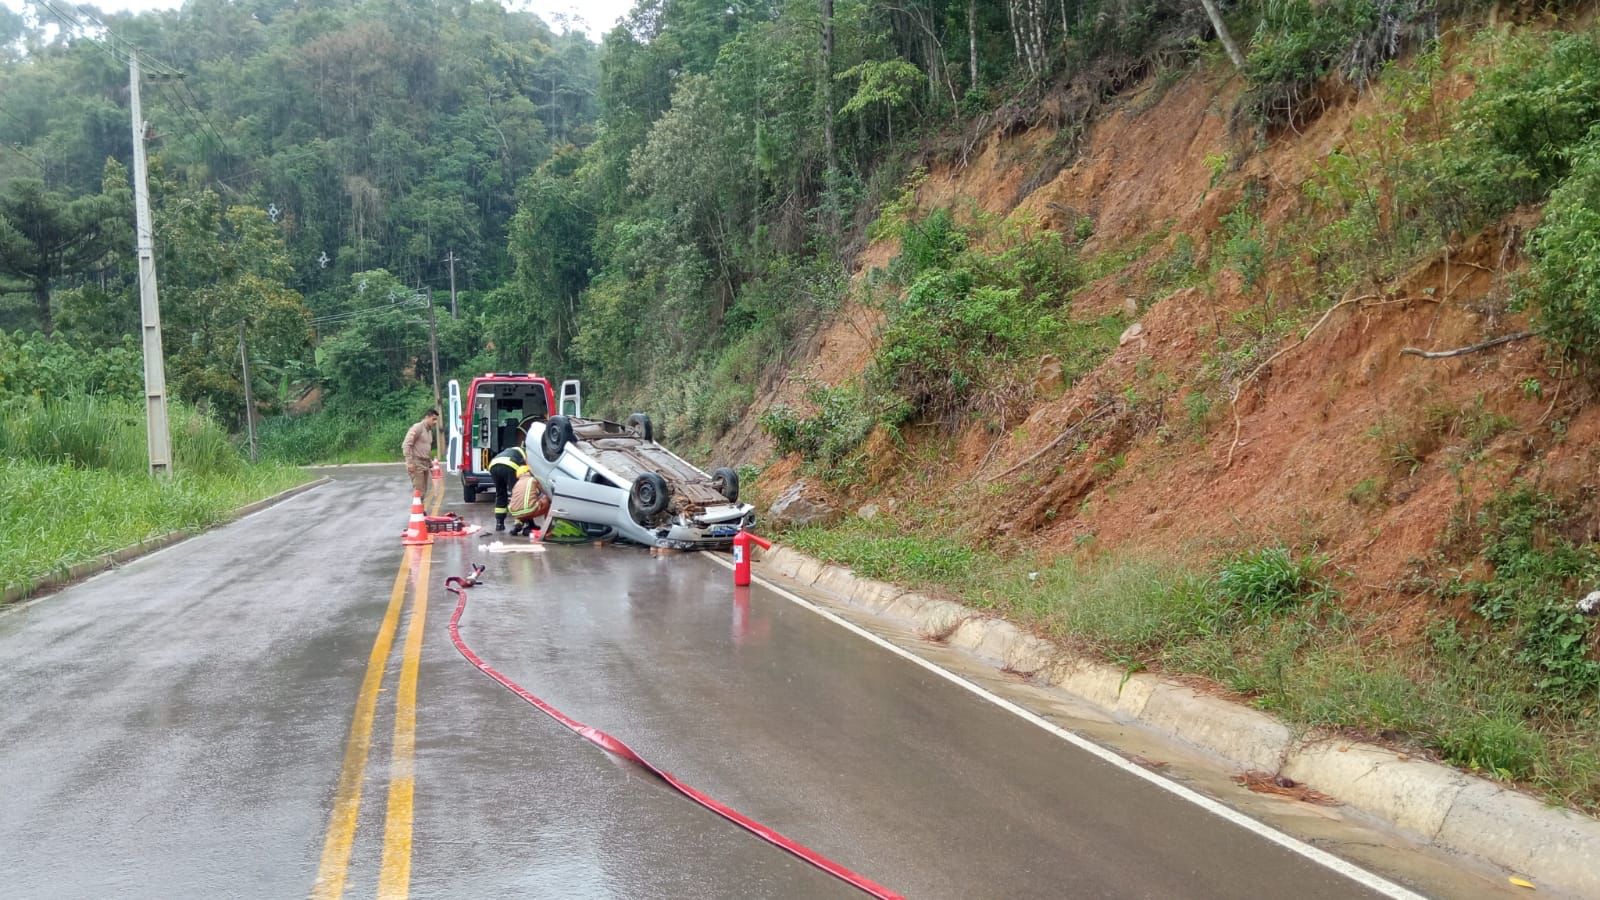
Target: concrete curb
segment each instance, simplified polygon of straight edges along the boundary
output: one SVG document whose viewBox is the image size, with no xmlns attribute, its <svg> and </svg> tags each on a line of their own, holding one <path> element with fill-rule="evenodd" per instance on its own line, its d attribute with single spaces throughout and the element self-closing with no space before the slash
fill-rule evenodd
<svg viewBox="0 0 1600 900">
<path fill-rule="evenodd" d="M 1032 675 L 1118 719 L 1152 728 L 1208 753 L 1234 768 L 1279 773 L 1333 796 L 1350 807 L 1441 848 L 1488 862 L 1535 882 L 1547 894 L 1600 898 L 1600 821 L 1563 808 L 1550 807 L 1529 796 L 1441 764 L 1414 759 L 1382 747 L 1335 739 L 1305 739 L 1274 717 L 1149 674 L 1134 674 L 1076 655 L 989 614 L 856 575 L 847 568 L 826 563 L 777 545 L 759 563 L 765 574 L 782 576 L 870 612 L 910 621 L 925 635 L 971 652 L 1007 670 Z"/>
<path fill-rule="evenodd" d="M 0 608 L 27 598 L 57 591 L 89 576 L 175 544 L 195 535 L 188 531 L 180 530 L 167 533 L 93 558 L 40 578 L 28 584 L 7 586 L 0 595 Z M 225 525 L 329 482 L 331 478 L 323 477 L 238 508 L 212 528 Z"/>
</svg>

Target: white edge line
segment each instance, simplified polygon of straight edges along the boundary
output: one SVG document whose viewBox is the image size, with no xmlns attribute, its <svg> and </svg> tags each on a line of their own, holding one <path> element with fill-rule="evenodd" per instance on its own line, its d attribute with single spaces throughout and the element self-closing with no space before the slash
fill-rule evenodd
<svg viewBox="0 0 1600 900">
<path fill-rule="evenodd" d="M 1321 865 L 1384 896 L 1398 900 L 1426 900 L 1423 896 L 1332 854 L 1265 824 L 1218 801 L 1139 766 L 1113 751 L 1054 724 L 1033 712 L 923 658 L 760 576 L 752 579 L 770 590 L 834 623 L 1029 722 L 1108 763 L 1283 848 Z M 722 566 L 731 570 L 734 564 L 714 555 L 700 554 Z"/>
<path fill-rule="evenodd" d="M 0 618 L 21 612 L 35 605 L 58 598 L 77 588 L 82 587 L 127 567 L 162 555 L 209 533 L 217 531 L 262 513 L 285 506 L 331 483 L 331 479 L 302 490 L 293 496 L 250 512 L 228 521 L 185 537 L 166 546 L 121 562 L 114 563 L 82 580 L 37 597 L 0 608 Z"/>
</svg>

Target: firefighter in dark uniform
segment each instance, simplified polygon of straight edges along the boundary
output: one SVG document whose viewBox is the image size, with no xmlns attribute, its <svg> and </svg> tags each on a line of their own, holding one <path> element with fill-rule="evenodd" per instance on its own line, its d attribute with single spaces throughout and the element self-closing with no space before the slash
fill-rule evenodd
<svg viewBox="0 0 1600 900">
<path fill-rule="evenodd" d="M 495 504 L 496 532 L 505 531 L 505 520 L 507 516 L 509 500 L 513 487 L 521 476 L 529 472 L 525 450 L 519 446 L 513 446 L 503 451 L 490 462 L 489 469 L 495 488 Z M 513 533 L 519 534 L 523 526 L 518 522 Z"/>
</svg>

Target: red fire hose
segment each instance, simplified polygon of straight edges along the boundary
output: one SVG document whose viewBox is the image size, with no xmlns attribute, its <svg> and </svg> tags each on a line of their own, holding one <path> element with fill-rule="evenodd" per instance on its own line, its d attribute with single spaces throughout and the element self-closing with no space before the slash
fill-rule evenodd
<svg viewBox="0 0 1600 900">
<path fill-rule="evenodd" d="M 646 760 L 622 741 L 598 729 L 573 719 L 516 683 L 481 659 L 461 638 L 459 624 L 467 603 L 467 589 L 479 583 L 476 579 L 484 567 L 475 564 L 473 574 L 464 578 L 453 576 L 445 580 L 445 589 L 457 595 L 458 601 L 448 627 L 453 645 L 474 667 L 528 703 L 588 741 L 643 768 L 692 801 L 760 838 L 860 890 L 871 896 L 885 900 L 903 900 L 902 895 L 882 886 L 723 804 Z"/>
</svg>

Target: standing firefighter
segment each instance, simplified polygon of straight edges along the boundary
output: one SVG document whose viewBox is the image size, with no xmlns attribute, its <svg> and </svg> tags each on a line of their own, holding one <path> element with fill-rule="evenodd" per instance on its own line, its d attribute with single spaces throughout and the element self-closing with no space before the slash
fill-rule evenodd
<svg viewBox="0 0 1600 900">
<path fill-rule="evenodd" d="M 409 429 L 402 444 L 402 453 L 413 488 L 418 494 L 426 495 L 432 465 L 433 431 L 439 420 L 438 409 L 429 409 L 420 420 Z"/>
<path fill-rule="evenodd" d="M 519 446 L 513 446 L 503 451 L 490 462 L 489 469 L 495 488 L 495 504 L 496 532 L 504 531 L 510 496 L 514 486 L 519 478 L 529 473 L 525 451 Z M 513 528 L 513 535 L 521 533 L 522 525 L 519 521 Z"/>
</svg>

